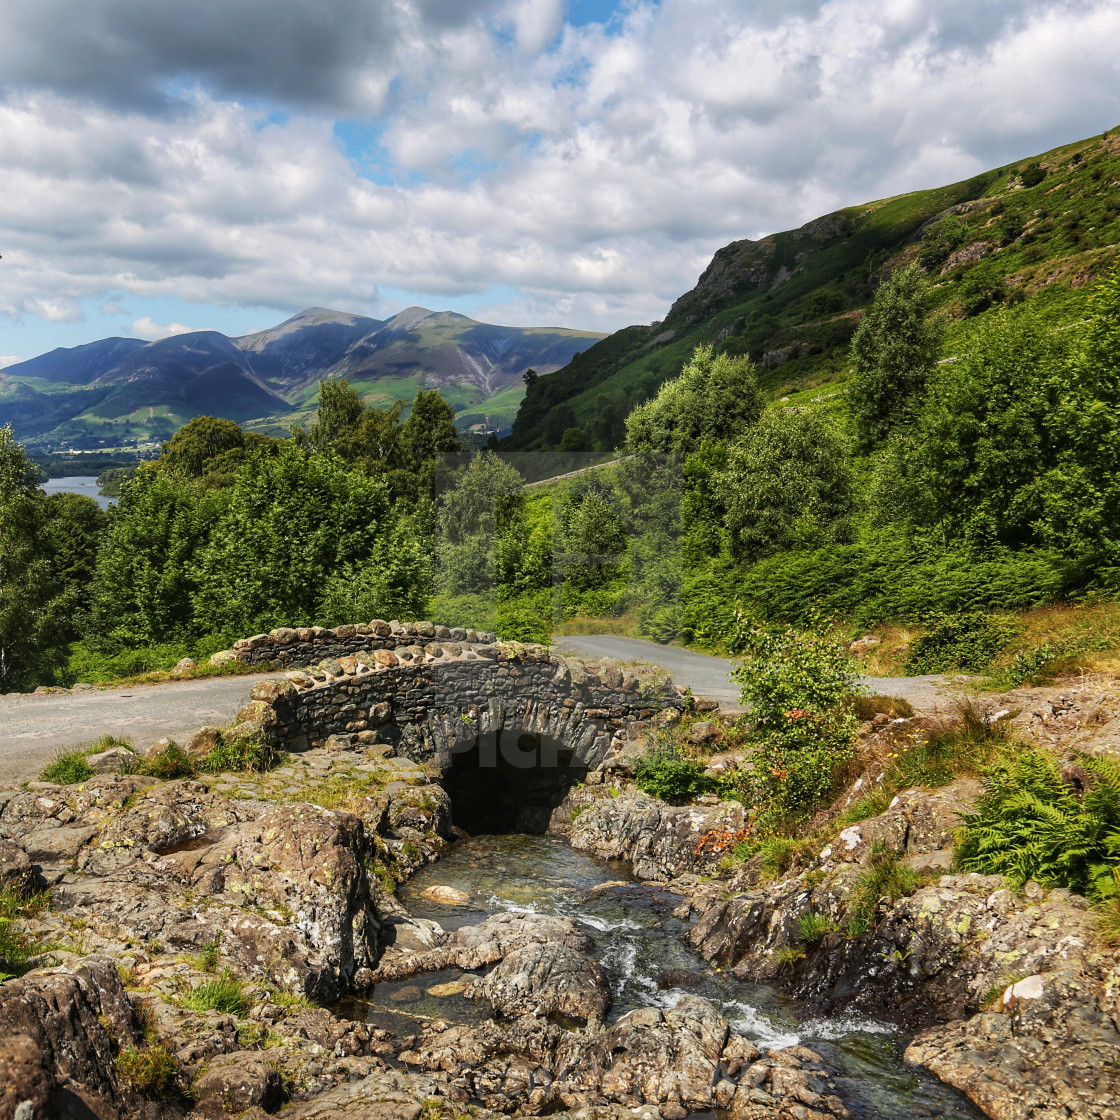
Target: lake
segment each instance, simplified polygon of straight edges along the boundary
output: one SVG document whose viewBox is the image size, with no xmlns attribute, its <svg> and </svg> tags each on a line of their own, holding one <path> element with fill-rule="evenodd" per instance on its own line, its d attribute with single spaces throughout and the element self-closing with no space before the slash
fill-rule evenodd
<svg viewBox="0 0 1120 1120">
<path fill-rule="evenodd" d="M 95 476 L 69 476 L 51 479 L 41 485 L 46 494 L 66 492 L 80 494 L 94 499 L 102 509 L 108 509 L 113 500 L 100 495 L 99 488 Z"/>
</svg>

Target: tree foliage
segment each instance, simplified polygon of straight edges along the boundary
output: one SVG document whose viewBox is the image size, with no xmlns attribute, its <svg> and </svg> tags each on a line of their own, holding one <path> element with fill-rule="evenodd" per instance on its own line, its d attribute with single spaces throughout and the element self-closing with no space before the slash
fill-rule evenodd
<svg viewBox="0 0 1120 1120">
<path fill-rule="evenodd" d="M 53 631 L 56 622 L 58 585 L 52 577 L 49 546 L 44 534 L 44 505 L 42 493 L 37 489 L 37 473 L 21 447 L 15 441 L 10 424 L 0 425 L 0 692 L 23 688 L 50 671 L 57 647 Z"/>
<path fill-rule="evenodd" d="M 769 410 L 747 434 L 730 445 L 726 467 L 719 473 L 718 486 L 733 554 L 751 560 L 789 549 L 816 547 L 848 539 L 855 502 L 855 488 L 849 448 L 837 427 L 826 415 L 806 409 Z"/>
<path fill-rule="evenodd" d="M 894 427 L 912 420 L 921 402 L 927 382 L 935 366 L 940 351 L 941 331 L 937 323 L 928 318 L 928 285 L 919 268 L 914 264 L 897 272 L 882 284 L 852 339 L 851 349 L 855 362 L 855 376 L 847 392 L 856 433 L 866 447 L 882 441 Z"/>
<path fill-rule="evenodd" d="M 682 458 L 696 449 L 704 438 L 726 441 L 736 438 L 757 421 L 762 412 L 762 398 L 753 366 L 748 358 L 714 353 L 711 345 L 698 346 L 679 376 L 664 383 L 654 398 L 631 412 L 626 422 L 626 444 L 631 452 L 670 454 Z"/>
</svg>

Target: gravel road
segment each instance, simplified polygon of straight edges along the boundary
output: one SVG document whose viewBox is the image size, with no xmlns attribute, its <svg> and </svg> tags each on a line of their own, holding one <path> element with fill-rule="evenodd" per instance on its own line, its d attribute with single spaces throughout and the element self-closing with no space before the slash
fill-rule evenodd
<svg viewBox="0 0 1120 1120">
<path fill-rule="evenodd" d="M 75 693 L 0 695 L 0 785 L 35 777 L 43 766 L 61 750 L 87 744 L 107 734 L 132 738 L 138 747 L 144 747 L 164 736 L 183 742 L 202 725 L 227 725 L 247 701 L 253 684 L 279 675 L 275 673 L 214 678 Z"/>
<path fill-rule="evenodd" d="M 592 658 L 612 658 L 622 661 L 637 661 L 660 666 L 670 673 L 677 684 L 691 687 L 694 694 L 717 700 L 725 711 L 739 711 L 739 689 L 728 676 L 735 663 L 729 660 L 673 646 L 667 646 L 648 641 L 609 635 L 558 637 L 553 644 L 561 650 Z M 903 678 L 866 677 L 861 680 L 867 691 L 906 699 L 918 710 L 944 710 L 952 707 L 957 695 L 942 675 L 929 675 Z"/>
</svg>

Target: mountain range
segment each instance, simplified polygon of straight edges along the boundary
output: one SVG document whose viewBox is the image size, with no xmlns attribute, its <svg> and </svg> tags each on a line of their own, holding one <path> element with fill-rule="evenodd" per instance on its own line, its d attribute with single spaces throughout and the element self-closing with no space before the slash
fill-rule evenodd
<svg viewBox="0 0 1120 1120">
<path fill-rule="evenodd" d="M 271 329 L 233 339 L 215 331 L 188 332 L 151 342 L 128 338 L 111 338 L 72 348 L 61 348 L 0 371 L 0 422 L 11 421 L 19 439 L 32 448 L 47 450 L 131 447 L 167 438 L 192 417 L 207 414 L 231 419 L 257 430 L 282 432 L 314 411 L 319 379 L 347 378 L 368 403 L 387 405 L 399 398 L 410 400 L 418 388 L 438 388 L 456 408 L 460 427 L 507 428 L 524 392 L 523 373 L 530 367 L 543 374 L 560 368 L 604 335 L 558 328 L 514 328 L 479 322 L 459 314 L 411 307 L 386 320 L 320 308 L 309 308 Z"/>
<path fill-rule="evenodd" d="M 576 429 L 577 445 L 607 451 L 622 442 L 626 414 L 679 372 L 697 345 L 710 344 L 720 351 L 752 357 L 770 400 L 793 402 L 839 396 L 851 372 L 847 345 L 882 278 L 896 269 L 917 261 L 932 282 L 932 313 L 946 319 L 946 346 L 961 346 L 985 316 L 1008 304 L 1029 304 L 1057 330 L 1085 319 L 1091 282 L 1114 266 L 1120 253 L 1120 128 L 944 186 L 837 210 L 795 229 L 752 240 L 738 240 L 718 250 L 693 289 L 676 300 L 663 321 L 621 329 L 580 354 L 566 367 L 536 380 L 523 400 L 504 451 L 556 449 L 566 432 Z"/>
</svg>

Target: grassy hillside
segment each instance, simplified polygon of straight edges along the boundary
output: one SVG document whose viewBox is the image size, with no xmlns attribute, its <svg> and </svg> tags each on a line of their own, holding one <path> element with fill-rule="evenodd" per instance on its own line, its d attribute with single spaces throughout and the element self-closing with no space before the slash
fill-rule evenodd
<svg viewBox="0 0 1120 1120">
<path fill-rule="evenodd" d="M 935 311 L 951 320 L 947 340 L 950 350 L 992 306 L 1031 300 L 1059 326 L 1083 317 L 1085 285 L 1110 268 L 1120 243 L 1120 129 L 941 188 L 917 192 L 842 210 L 756 242 L 740 240 L 720 250 L 693 290 L 678 299 L 663 322 L 626 328 L 604 339 L 557 372 L 539 379 L 526 396 L 505 446 L 514 451 L 554 447 L 567 429 L 579 426 L 599 449 L 616 446 L 626 414 L 678 371 L 697 344 L 710 343 L 731 354 L 749 354 L 759 366 L 762 384 L 772 400 L 800 392 L 838 389 L 848 376 L 847 345 L 882 275 L 917 258 L 936 280 Z"/>
</svg>

